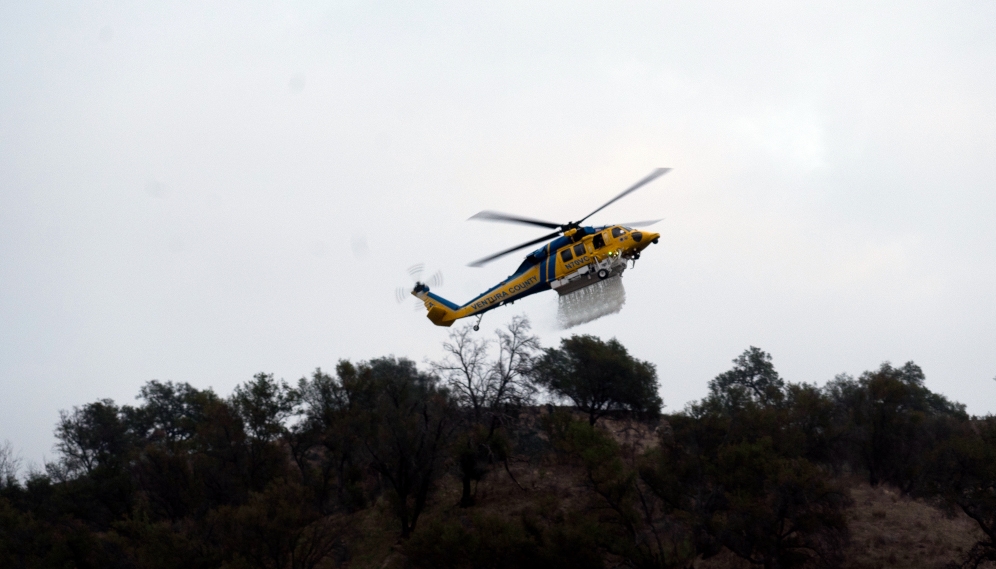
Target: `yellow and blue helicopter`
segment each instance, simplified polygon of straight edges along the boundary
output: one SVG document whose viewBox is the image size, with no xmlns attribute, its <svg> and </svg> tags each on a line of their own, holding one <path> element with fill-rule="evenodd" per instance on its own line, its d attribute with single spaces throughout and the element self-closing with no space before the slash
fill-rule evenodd
<svg viewBox="0 0 996 569">
<path fill-rule="evenodd" d="M 645 232 L 632 228 L 649 226 L 661 220 L 655 220 L 595 227 L 581 225 L 585 220 L 609 205 L 667 173 L 670 168 L 658 168 L 645 177 L 578 221 L 559 224 L 491 211 L 482 211 L 469 219 L 516 223 L 555 229 L 552 233 L 470 263 L 474 267 L 480 267 L 508 254 L 545 241 L 551 241 L 527 255 L 516 271 L 503 281 L 461 306 L 432 293 L 428 285 L 418 281 L 410 293 L 423 302 L 429 319 L 438 326 L 450 326 L 459 319 L 477 315 L 476 331 L 485 312 L 536 293 L 552 289 L 564 295 L 594 284 L 608 278 L 621 275 L 627 267 L 627 262 L 639 259 L 642 250 L 659 239 L 659 233 Z"/>
</svg>

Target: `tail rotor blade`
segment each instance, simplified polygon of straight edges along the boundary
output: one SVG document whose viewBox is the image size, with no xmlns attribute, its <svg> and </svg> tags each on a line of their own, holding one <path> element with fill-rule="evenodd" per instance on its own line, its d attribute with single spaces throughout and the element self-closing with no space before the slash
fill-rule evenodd
<svg viewBox="0 0 996 569">
<path fill-rule="evenodd" d="M 442 272 L 437 270 L 432 276 L 427 279 L 426 283 L 430 288 L 434 287 L 438 287 L 442 286 L 443 282 L 443 277 Z"/>
<path fill-rule="evenodd" d="M 427 284 L 430 288 L 442 286 L 443 282 L 443 277 L 442 272 L 438 270 L 423 283 L 422 280 L 425 267 L 424 263 L 418 263 L 408 268 L 406 271 L 411 279 L 417 284 Z M 423 301 L 412 296 L 413 289 L 410 285 L 407 287 L 398 287 L 394 290 L 396 299 L 399 304 L 404 302 L 408 299 L 414 299 L 414 306 L 416 310 L 424 309 L 424 305 Z"/>
<path fill-rule="evenodd" d="M 396 299 L 399 304 L 405 301 L 405 299 L 409 297 L 409 292 L 406 288 L 402 287 L 397 287 L 395 292 L 396 294 Z"/>
<path fill-rule="evenodd" d="M 424 263 L 419 263 L 410 267 L 407 271 L 409 275 L 414 281 L 419 282 L 422 274 L 424 270 Z"/>
</svg>

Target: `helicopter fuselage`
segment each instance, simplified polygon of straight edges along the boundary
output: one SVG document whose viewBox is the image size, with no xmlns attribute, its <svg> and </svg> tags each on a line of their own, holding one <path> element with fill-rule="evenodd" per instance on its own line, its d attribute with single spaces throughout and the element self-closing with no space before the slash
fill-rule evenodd
<svg viewBox="0 0 996 569">
<path fill-rule="evenodd" d="M 536 293 L 552 289 L 563 295 L 596 283 L 606 278 L 621 275 L 629 262 L 638 259 L 642 250 L 659 239 L 659 233 L 640 231 L 619 225 L 598 227 L 584 226 L 568 231 L 528 255 L 516 271 L 506 279 L 463 305 L 459 306 L 431 292 L 426 285 L 417 285 L 411 294 L 422 300 L 428 311 L 428 318 L 437 326 L 450 326 L 458 319 L 478 315 Z"/>
</svg>

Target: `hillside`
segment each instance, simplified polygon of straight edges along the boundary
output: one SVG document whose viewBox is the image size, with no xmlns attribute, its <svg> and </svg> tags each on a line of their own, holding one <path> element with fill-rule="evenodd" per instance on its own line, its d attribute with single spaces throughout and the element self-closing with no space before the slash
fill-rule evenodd
<svg viewBox="0 0 996 569">
<path fill-rule="evenodd" d="M 857 475 L 843 479 L 853 501 L 846 513 L 850 537 L 844 551 L 842 569 L 881 569 L 890 567 L 916 569 L 940 569 L 959 565 L 968 551 L 983 535 L 976 523 L 959 511 L 945 511 L 920 499 L 914 499 L 887 485 L 871 486 Z M 505 472 L 497 471 L 480 482 L 475 489 L 477 505 L 470 509 L 459 508 L 460 482 L 451 475 L 440 481 L 439 489 L 422 522 L 429 527 L 458 521 L 467 528 L 484 519 L 514 519 L 543 509 L 548 517 L 562 516 L 575 509 L 593 508 L 582 469 L 566 464 L 551 454 L 522 454 L 511 460 L 510 469 L 515 481 Z M 411 567 L 413 563 L 398 540 L 387 504 L 382 503 L 361 518 L 354 534 L 354 547 L 343 567 L 359 569 L 399 569 Z M 629 456 L 635 457 L 656 445 L 657 431 L 668 426 L 666 421 L 647 421 L 618 416 L 608 418 L 599 426 L 614 437 Z M 747 569 L 754 566 L 727 551 L 706 559 L 695 559 L 693 566 L 698 569 Z M 547 439 L 540 426 L 544 408 L 534 408 L 525 414 L 521 436 Z M 629 566 L 608 556 L 607 568 Z"/>
<path fill-rule="evenodd" d="M 0 568 L 115 567 L 126 569 L 331 569 L 336 567 L 428 569 L 803 568 L 945 567 L 996 560 L 996 417 L 968 417 L 963 406 L 925 388 L 923 371 L 911 362 L 897 368 L 887 362 L 857 378 L 842 375 L 822 387 L 786 382 L 775 371 L 770 355 L 753 346 L 734 361 L 734 366 L 709 382 L 709 395 L 680 412 L 663 416 L 655 367 L 632 357 L 617 341 L 579 335 L 563 341 L 560 349 L 541 350 L 523 320 L 498 335 L 501 356 L 489 360 L 489 344 L 460 330 L 445 347 L 453 357 L 422 371 L 410 360 L 387 357 L 356 363 L 341 360 L 333 376 L 319 369 L 293 387 L 262 372 L 226 397 L 185 384 L 151 381 L 140 388 L 137 407 L 102 399 L 61 413 L 56 429 L 58 459 L 19 478 L 8 456 L 0 456 Z"/>
</svg>

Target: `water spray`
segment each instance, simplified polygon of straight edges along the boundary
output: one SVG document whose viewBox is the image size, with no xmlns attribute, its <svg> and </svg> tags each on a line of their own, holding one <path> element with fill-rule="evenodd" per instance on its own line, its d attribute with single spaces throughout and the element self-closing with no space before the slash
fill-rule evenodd
<svg viewBox="0 0 996 569">
<path fill-rule="evenodd" d="M 559 297 L 557 323 L 561 329 L 568 329 L 597 319 L 607 315 L 620 312 L 625 302 L 625 290 L 623 286 L 621 276 L 613 276 L 586 287 Z"/>
</svg>

